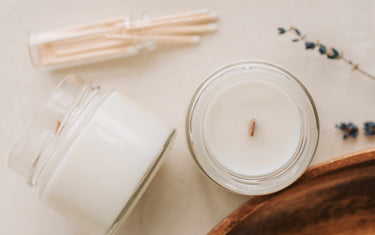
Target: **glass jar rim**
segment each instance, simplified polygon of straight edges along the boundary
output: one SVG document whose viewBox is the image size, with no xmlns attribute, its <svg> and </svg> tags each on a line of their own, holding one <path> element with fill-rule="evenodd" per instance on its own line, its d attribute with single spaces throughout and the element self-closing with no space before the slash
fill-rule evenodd
<svg viewBox="0 0 375 235">
<path fill-rule="evenodd" d="M 206 78 L 197 89 L 194 94 L 189 106 L 186 118 L 186 137 L 190 151 L 195 161 L 203 173 L 214 182 L 227 190 L 246 195 L 259 195 L 272 193 L 280 190 L 288 186 L 296 180 L 306 169 L 310 163 L 315 153 L 319 137 L 319 121 L 316 107 L 312 98 L 308 91 L 300 81 L 292 74 L 279 66 L 267 62 L 248 60 L 242 60 L 220 68 Z M 303 133 L 303 140 L 298 153 L 297 151 L 295 160 L 291 159 L 284 169 L 278 169 L 268 176 L 264 177 L 260 176 L 256 177 L 244 177 L 232 171 L 222 168 L 212 161 L 209 151 L 204 146 L 206 141 L 201 137 L 197 137 L 199 130 L 203 129 L 204 125 L 202 122 L 204 114 L 200 114 L 200 107 L 207 97 L 206 93 L 213 89 L 214 83 L 218 84 L 231 77 L 231 73 L 242 72 L 246 72 L 250 73 L 259 71 L 276 73 L 280 82 L 291 83 L 289 89 L 293 89 L 304 99 L 306 119 L 301 120 L 308 127 L 307 133 Z M 201 128 L 195 127 L 197 122 L 200 122 Z"/>
<path fill-rule="evenodd" d="M 95 97 L 101 92 L 100 87 L 93 86 L 90 82 L 85 81 L 75 74 L 70 74 L 61 81 L 46 100 L 33 115 L 31 119 L 27 124 L 18 139 L 9 156 L 8 163 L 8 167 L 24 178 L 30 186 L 35 186 L 40 175 L 54 150 L 57 146 L 60 139 L 64 138 L 64 133 L 70 131 L 72 125 L 89 103 Z"/>
</svg>

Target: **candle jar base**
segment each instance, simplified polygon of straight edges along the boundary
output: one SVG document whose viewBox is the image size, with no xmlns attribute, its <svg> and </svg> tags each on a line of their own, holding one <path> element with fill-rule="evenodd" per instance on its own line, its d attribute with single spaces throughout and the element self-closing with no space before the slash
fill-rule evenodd
<svg viewBox="0 0 375 235">
<path fill-rule="evenodd" d="M 166 141 L 161 152 L 159 154 L 151 168 L 147 171 L 141 183 L 129 200 L 127 204 L 123 209 L 119 216 L 111 227 L 106 234 L 109 235 L 115 235 L 128 218 L 140 199 L 144 192 L 145 191 L 162 164 L 167 151 L 170 149 L 169 147 L 175 136 L 176 131 L 174 129 Z"/>
</svg>

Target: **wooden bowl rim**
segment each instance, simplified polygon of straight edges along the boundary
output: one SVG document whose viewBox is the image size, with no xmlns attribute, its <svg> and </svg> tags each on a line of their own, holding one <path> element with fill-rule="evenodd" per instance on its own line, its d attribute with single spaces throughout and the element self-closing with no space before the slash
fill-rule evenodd
<svg viewBox="0 0 375 235">
<path fill-rule="evenodd" d="M 343 155 L 328 161 L 309 167 L 303 175 L 294 183 L 290 186 L 285 189 L 275 193 L 267 195 L 257 196 L 252 198 L 230 214 L 229 216 L 225 218 L 207 234 L 212 235 L 227 234 L 247 217 L 263 206 L 268 200 L 283 192 L 290 190 L 296 186 L 310 181 L 322 175 L 346 168 L 361 164 L 375 160 L 375 148 L 371 148 L 364 150 L 355 152 Z"/>
</svg>

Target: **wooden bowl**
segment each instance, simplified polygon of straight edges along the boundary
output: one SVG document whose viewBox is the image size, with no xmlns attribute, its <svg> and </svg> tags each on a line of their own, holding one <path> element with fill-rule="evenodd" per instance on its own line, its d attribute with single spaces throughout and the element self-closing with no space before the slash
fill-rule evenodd
<svg viewBox="0 0 375 235">
<path fill-rule="evenodd" d="M 210 235 L 229 234 L 233 235 L 248 234 L 254 235 L 297 234 L 346 234 L 350 235 L 361 234 L 375 234 L 375 148 L 342 156 L 333 160 L 309 168 L 301 178 L 288 188 L 273 194 L 254 197 L 232 213 L 209 232 Z"/>
</svg>

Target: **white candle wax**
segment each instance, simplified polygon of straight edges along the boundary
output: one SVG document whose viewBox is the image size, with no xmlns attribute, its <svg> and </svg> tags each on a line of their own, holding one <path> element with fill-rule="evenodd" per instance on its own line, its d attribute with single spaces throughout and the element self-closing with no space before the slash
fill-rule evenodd
<svg viewBox="0 0 375 235">
<path fill-rule="evenodd" d="M 143 180 L 146 172 L 152 166 L 164 147 L 165 142 L 171 134 L 172 130 L 157 121 L 149 114 L 138 108 L 136 104 L 114 91 L 98 109 L 94 115 L 76 139 L 59 164 L 41 195 L 41 199 L 50 207 L 69 219 L 89 230 L 91 234 L 104 234 L 111 226 Z"/>
<path fill-rule="evenodd" d="M 204 137 L 207 143 L 209 149 L 216 160 L 226 168 L 238 174 L 250 176 L 256 176 L 271 173 L 280 168 L 290 160 L 294 154 L 300 141 L 301 129 L 300 115 L 297 107 L 285 91 L 268 82 L 259 80 L 246 80 L 231 85 L 221 92 L 217 94 L 208 108 L 205 120 Z M 255 118 L 255 129 L 254 136 L 250 137 L 248 130 L 251 118 Z"/>
<path fill-rule="evenodd" d="M 186 131 L 189 148 L 195 160 L 203 172 L 212 180 L 219 185 L 231 191 L 246 195 L 261 195 L 276 192 L 288 186 L 301 176 L 310 163 L 316 150 L 319 134 L 319 122 L 315 106 L 311 96 L 303 85 L 294 75 L 282 68 L 267 62 L 253 61 L 239 61 L 221 68 L 210 75 L 199 87 L 191 100 L 186 119 Z"/>
</svg>

